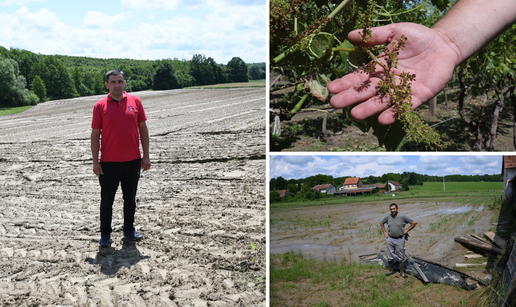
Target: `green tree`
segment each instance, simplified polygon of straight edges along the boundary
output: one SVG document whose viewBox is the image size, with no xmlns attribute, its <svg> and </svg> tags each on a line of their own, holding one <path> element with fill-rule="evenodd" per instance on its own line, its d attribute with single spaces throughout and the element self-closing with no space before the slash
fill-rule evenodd
<svg viewBox="0 0 516 307">
<path fill-rule="evenodd" d="M 226 71 L 228 76 L 228 81 L 231 82 L 248 82 L 249 80 L 248 75 L 247 66 L 243 60 L 241 58 L 237 57 L 233 57 L 228 63 L 226 67 Z"/>
<path fill-rule="evenodd" d="M 287 190 L 288 190 L 294 195 L 298 192 L 298 188 L 297 184 L 293 183 L 289 183 L 287 186 Z"/>
<path fill-rule="evenodd" d="M 283 190 L 287 189 L 287 181 L 282 177 L 280 176 L 276 178 L 275 185 L 275 189 L 278 190 Z"/>
<path fill-rule="evenodd" d="M 265 79 L 265 74 L 257 64 L 253 64 L 249 66 L 248 71 L 248 72 L 250 79 L 255 80 L 260 80 Z"/>
<path fill-rule="evenodd" d="M 31 86 L 32 90 L 37 97 L 38 97 L 40 101 L 45 101 L 46 99 L 46 88 L 42 79 L 37 75 L 33 77 L 32 85 Z"/>
<path fill-rule="evenodd" d="M 0 106 L 5 107 L 23 106 L 26 105 L 35 104 L 31 101 L 31 97 L 27 88 L 25 78 L 20 74 L 17 62 L 11 59 L 2 59 L 0 56 Z"/>
<path fill-rule="evenodd" d="M 180 88 L 176 77 L 174 73 L 175 73 L 174 69 L 171 64 L 167 61 L 162 61 L 158 67 L 154 76 L 153 83 L 153 90 L 162 90 L 173 89 Z"/>
<path fill-rule="evenodd" d="M 270 202 L 277 202 L 281 201 L 281 198 L 278 191 L 273 191 L 271 192 L 270 193 Z"/>
<path fill-rule="evenodd" d="M 203 85 L 214 84 L 215 78 L 212 69 L 213 69 L 205 55 L 197 54 L 192 57 L 190 67 L 189 74 L 195 78 L 197 85 Z"/>
</svg>

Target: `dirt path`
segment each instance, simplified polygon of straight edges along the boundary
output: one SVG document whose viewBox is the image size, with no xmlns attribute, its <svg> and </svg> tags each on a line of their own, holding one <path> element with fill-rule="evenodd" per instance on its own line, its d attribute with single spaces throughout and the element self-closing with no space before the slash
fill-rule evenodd
<svg viewBox="0 0 516 307">
<path fill-rule="evenodd" d="M 99 233 L 98 207 L 100 200 L 98 179 L 92 174 L 89 141 L 92 109 L 99 96 L 43 103 L 21 114 L 3 117 L 0 123 L 0 230 L 0 306 L 30 306 L 45 305 L 78 306 L 260 306 L 265 302 L 265 125 L 265 89 L 253 89 L 185 90 L 134 93 L 142 98 L 147 115 L 150 134 L 152 169 L 142 174 L 139 185 L 135 226 L 144 236 L 143 241 L 133 244 L 122 241 L 122 199 L 119 190 L 114 206 L 112 248 L 101 252 L 98 247 Z"/>
</svg>

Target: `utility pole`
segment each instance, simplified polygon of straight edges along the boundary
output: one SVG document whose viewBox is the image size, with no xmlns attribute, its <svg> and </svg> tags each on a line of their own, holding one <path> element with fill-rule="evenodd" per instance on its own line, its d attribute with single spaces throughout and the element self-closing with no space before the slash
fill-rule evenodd
<svg viewBox="0 0 516 307">
<path fill-rule="evenodd" d="M 443 190 L 445 193 L 445 177 L 443 174 Z"/>
</svg>

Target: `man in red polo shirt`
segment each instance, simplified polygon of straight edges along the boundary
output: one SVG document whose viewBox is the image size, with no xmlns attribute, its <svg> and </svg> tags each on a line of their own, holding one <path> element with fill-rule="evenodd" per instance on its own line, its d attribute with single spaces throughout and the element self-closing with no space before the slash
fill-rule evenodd
<svg viewBox="0 0 516 307">
<path fill-rule="evenodd" d="M 98 176 L 101 187 L 100 224 L 101 237 L 99 246 L 104 247 L 110 246 L 110 241 L 112 214 L 112 207 L 119 183 L 122 189 L 124 202 L 124 237 L 134 240 L 140 240 L 143 236 L 134 229 L 134 218 L 136 206 L 135 198 L 141 169 L 146 172 L 151 166 L 149 155 L 149 136 L 146 124 L 147 119 L 141 101 L 138 97 L 128 94 L 124 91 L 126 84 L 122 70 L 110 70 L 105 77 L 105 85 L 109 92 L 108 96 L 102 99 L 95 104 L 93 111 L 91 142 L 91 148 L 93 159 L 93 172 Z M 140 139 L 143 151 L 143 158 L 140 153 L 139 143 Z M 101 155 L 99 160 L 99 148 Z"/>
</svg>

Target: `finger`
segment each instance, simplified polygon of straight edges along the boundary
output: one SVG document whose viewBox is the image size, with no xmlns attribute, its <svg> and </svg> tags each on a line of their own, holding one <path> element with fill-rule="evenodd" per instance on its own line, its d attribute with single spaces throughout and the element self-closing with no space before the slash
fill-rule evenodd
<svg viewBox="0 0 516 307">
<path fill-rule="evenodd" d="M 389 25 L 378 27 L 371 28 L 373 38 L 372 41 L 362 42 L 362 33 L 363 29 L 354 30 L 348 34 L 348 39 L 352 44 L 367 47 L 383 44 L 392 41 L 394 34 L 395 24 L 389 24 Z"/>
<path fill-rule="evenodd" d="M 382 112 L 389 108 L 389 102 L 388 97 L 382 96 L 375 96 L 362 103 L 358 105 L 351 110 L 351 116 L 358 120 L 363 120 L 369 117 L 377 114 Z M 376 89 L 374 89 L 374 94 L 376 94 Z"/>
<path fill-rule="evenodd" d="M 378 118 L 378 122 L 382 125 L 388 125 L 393 123 L 397 120 L 393 108 L 389 108 L 380 114 Z M 415 95 L 413 91 L 412 102 L 412 107 L 411 107 L 413 110 L 417 108 L 423 103 L 421 99 L 416 95 Z"/>
<path fill-rule="evenodd" d="M 328 84 L 327 89 L 332 93 L 336 94 L 348 89 L 353 86 L 355 86 L 362 83 L 370 78 L 368 74 L 358 71 L 354 71 L 354 72 L 343 77 L 335 80 Z"/>
<path fill-rule="evenodd" d="M 330 99 L 330 103 L 333 107 L 338 108 L 343 108 L 362 102 L 366 101 L 370 99 L 375 96 L 377 92 L 378 78 L 371 78 L 366 80 L 359 84 L 356 84 L 345 90 L 335 95 Z"/>
</svg>

